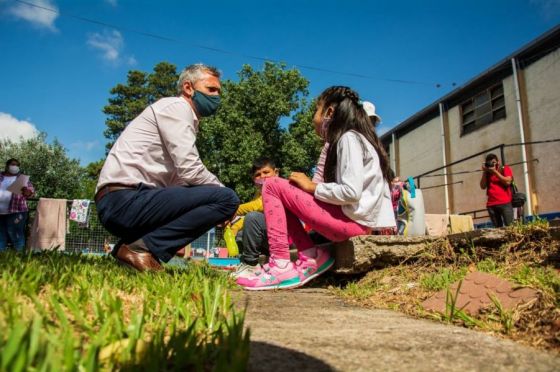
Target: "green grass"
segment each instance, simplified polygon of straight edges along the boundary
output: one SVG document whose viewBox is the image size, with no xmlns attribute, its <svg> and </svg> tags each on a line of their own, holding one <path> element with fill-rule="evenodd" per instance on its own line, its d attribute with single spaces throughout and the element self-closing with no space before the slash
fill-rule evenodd
<svg viewBox="0 0 560 372">
<path fill-rule="evenodd" d="M 205 266 L 193 265 L 185 269 L 167 267 L 165 272 L 140 274 L 118 266 L 111 258 L 53 253 L 26 255 L 3 253 L 0 257 L 0 359 L 0 371 L 14 371 L 33 370 L 41 371 L 148 370 L 245 370 L 248 359 L 249 333 L 243 328 L 244 312 L 234 309 L 229 292 L 229 282 L 226 276 Z"/>
<path fill-rule="evenodd" d="M 447 288 L 452 284 L 458 280 L 464 278 L 467 272 L 467 267 L 461 267 L 457 269 L 443 268 L 436 272 L 423 275 L 420 280 L 422 287 L 428 290 L 432 290 L 436 291 Z"/>
</svg>

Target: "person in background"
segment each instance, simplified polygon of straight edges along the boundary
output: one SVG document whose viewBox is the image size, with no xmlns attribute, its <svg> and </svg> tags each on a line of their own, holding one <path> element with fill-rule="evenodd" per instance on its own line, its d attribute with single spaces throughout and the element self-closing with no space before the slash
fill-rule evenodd
<svg viewBox="0 0 560 372">
<path fill-rule="evenodd" d="M 388 174 L 389 166 L 386 154 L 356 92 L 347 87 L 337 86 L 327 89 L 319 96 L 313 122 L 317 133 L 329 144 L 322 174 L 325 182 L 315 183 L 302 173 L 293 172 L 287 180 L 276 177 L 266 179 L 262 192 L 270 254 L 269 262 L 251 276 L 237 279 L 237 283 L 248 290 L 265 290 L 281 288 L 293 288 L 303 285 L 325 272 L 335 263 L 327 249 L 315 245 L 305 231 L 301 222 L 332 241 L 338 242 L 359 235 L 364 235 L 396 228 L 391 202 Z M 295 263 L 291 262 L 289 249 L 290 241 L 294 243 L 298 251 L 298 259 Z"/>
<path fill-rule="evenodd" d="M 401 182 L 399 177 L 397 177 L 392 169 L 390 169 L 389 172 L 389 178 L 391 181 L 391 193 L 393 209 L 395 213 L 395 217 L 398 210 L 398 203 L 401 196 L 402 192 L 403 183 Z"/>
<path fill-rule="evenodd" d="M 238 209 L 236 215 L 244 217 L 232 224 L 232 231 L 237 234 L 236 239 L 240 243 L 241 256 L 240 258 L 241 262 L 233 276 L 237 278 L 251 275 L 258 266 L 260 254 L 268 255 L 268 242 L 265 219 L 263 212 L 263 205 L 261 192 L 262 186 L 266 178 L 279 176 L 279 170 L 273 160 L 269 158 L 259 158 L 253 162 L 251 172 L 253 180 L 257 189 L 257 194 L 255 199 L 247 203 L 241 204 Z"/>
<path fill-rule="evenodd" d="M 371 102 L 367 101 L 363 101 L 362 105 L 372 124 L 376 129 L 377 127 L 382 120 L 380 116 L 378 114 L 377 116 L 375 105 Z"/>
<path fill-rule="evenodd" d="M 13 193 L 7 190 L 16 180 L 21 175 L 20 166 L 20 162 L 16 159 L 12 158 L 6 162 L 4 172 L 0 173 L 0 252 L 7 249 L 8 241 L 10 241 L 17 252 L 23 252 L 25 245 L 25 229 L 28 216 L 28 212 L 27 199 L 33 196 L 34 190 L 32 183 L 28 181 L 26 186 L 22 187 L 21 194 Z"/>
<path fill-rule="evenodd" d="M 491 153 L 486 156 L 485 161 L 482 166 L 483 173 L 480 182 L 481 189 L 486 189 L 487 199 L 487 209 L 494 227 L 498 227 L 509 226 L 513 220 L 513 213 L 511 184 L 513 180 L 513 174 L 511 169 L 508 165 L 501 166 L 498 158 L 495 154 Z"/>
</svg>

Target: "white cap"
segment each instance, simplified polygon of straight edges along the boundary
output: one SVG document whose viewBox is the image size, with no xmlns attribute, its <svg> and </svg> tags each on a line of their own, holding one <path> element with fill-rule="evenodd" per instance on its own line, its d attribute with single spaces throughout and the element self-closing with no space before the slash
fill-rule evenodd
<svg viewBox="0 0 560 372">
<path fill-rule="evenodd" d="M 375 105 L 372 103 L 368 101 L 364 101 L 362 104 L 363 107 L 366 113 L 369 117 L 375 117 L 377 120 L 376 124 L 382 121 L 380 116 L 376 114 Z"/>
</svg>

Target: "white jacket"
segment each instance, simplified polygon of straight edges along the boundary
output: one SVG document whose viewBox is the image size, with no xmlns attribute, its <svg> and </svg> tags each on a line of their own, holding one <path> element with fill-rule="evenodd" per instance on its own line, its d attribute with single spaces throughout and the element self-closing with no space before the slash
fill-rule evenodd
<svg viewBox="0 0 560 372">
<path fill-rule="evenodd" d="M 372 144 L 362 135 L 354 131 L 350 131 L 343 134 L 338 142 L 337 155 L 336 182 L 324 183 L 319 183 L 314 194 L 317 199 L 328 203 L 342 206 L 342 210 L 346 216 L 360 224 L 374 229 L 379 228 L 396 227 L 389 186 L 383 175 L 380 167 L 379 158 Z"/>
</svg>

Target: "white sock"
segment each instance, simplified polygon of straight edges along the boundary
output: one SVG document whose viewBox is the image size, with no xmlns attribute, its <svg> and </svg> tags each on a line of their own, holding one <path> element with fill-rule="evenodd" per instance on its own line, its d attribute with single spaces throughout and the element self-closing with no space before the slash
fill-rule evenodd
<svg viewBox="0 0 560 372">
<path fill-rule="evenodd" d="M 304 250 L 300 253 L 309 258 L 316 258 L 317 256 L 317 249 L 314 247 Z"/>
<path fill-rule="evenodd" d="M 291 261 L 288 259 L 275 259 L 274 261 L 275 265 L 281 269 L 285 269 Z"/>
</svg>

